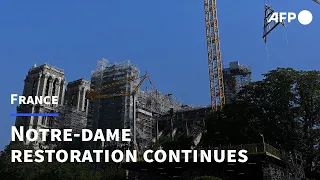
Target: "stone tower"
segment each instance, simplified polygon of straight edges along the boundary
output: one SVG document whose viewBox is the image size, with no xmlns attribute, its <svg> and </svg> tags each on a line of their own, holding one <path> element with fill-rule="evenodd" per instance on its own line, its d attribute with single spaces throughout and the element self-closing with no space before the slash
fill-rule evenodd
<svg viewBox="0 0 320 180">
<path fill-rule="evenodd" d="M 74 107 L 76 110 L 84 112 L 87 112 L 89 101 L 90 100 L 86 99 L 86 94 L 90 89 L 90 81 L 83 79 L 78 79 L 80 80 L 73 81 L 68 83 L 67 88 L 65 102 L 66 105 L 70 107 Z"/>
<path fill-rule="evenodd" d="M 58 119 L 59 122 L 63 122 L 62 126 L 59 127 L 61 128 L 73 129 L 72 133 L 81 133 L 81 129 L 85 128 L 87 124 L 87 115 L 88 111 L 89 101 L 86 97 L 86 93 L 90 90 L 90 81 L 83 79 L 78 79 L 80 80 L 73 81 L 68 83 L 66 92 L 65 97 L 65 104 L 64 106 L 60 108 L 60 116 Z"/>
<path fill-rule="evenodd" d="M 17 112 L 22 113 L 56 113 L 59 106 L 63 105 L 66 85 L 66 79 L 65 81 L 64 71 L 55 67 L 45 64 L 38 67 L 35 65 L 29 70 L 24 82 L 23 96 L 34 96 L 58 96 L 58 105 L 45 105 L 47 104 L 39 105 L 19 105 L 17 108 Z M 16 126 L 24 126 L 24 130 L 31 129 L 52 128 L 55 126 L 54 121 L 54 117 L 48 117 L 37 116 L 33 117 L 17 117 L 16 122 Z M 30 143 L 25 140 L 26 145 Z"/>
</svg>

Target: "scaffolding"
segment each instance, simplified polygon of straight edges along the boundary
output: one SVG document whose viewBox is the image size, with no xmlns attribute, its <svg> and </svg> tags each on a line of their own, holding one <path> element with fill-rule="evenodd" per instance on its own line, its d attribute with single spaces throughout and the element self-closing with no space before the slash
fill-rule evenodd
<svg viewBox="0 0 320 180">
<path fill-rule="evenodd" d="M 101 99 L 99 98 L 91 100 L 90 103 L 88 117 L 88 125 L 92 130 L 101 129 L 131 129 L 133 126 L 133 110 L 134 100 L 132 96 L 121 96 L 119 97 L 107 98 Z M 95 90 L 113 82 L 120 81 L 133 76 L 139 77 L 140 72 L 137 67 L 131 64 L 130 61 L 126 61 L 118 63 L 109 63 L 106 59 L 102 59 L 97 61 L 96 69 L 92 71 L 91 76 L 91 89 Z M 109 88 L 101 90 L 101 94 L 117 94 L 126 93 L 130 94 L 134 89 L 139 81 L 135 80 L 133 81 L 124 81 L 124 83 L 120 84 L 116 87 Z M 110 144 L 111 147 L 114 144 Z"/>
<path fill-rule="evenodd" d="M 176 110 L 181 109 L 182 103 L 176 99 L 170 94 L 163 94 L 156 90 L 152 91 L 139 91 L 137 95 L 137 117 L 136 122 L 137 122 L 136 126 L 138 142 L 140 143 L 143 149 L 148 147 L 152 141 L 152 140 L 156 138 L 157 134 L 159 134 L 158 129 L 158 122 L 162 116 L 166 114 L 172 109 Z"/>
<path fill-rule="evenodd" d="M 163 94 L 156 90 L 157 91 L 139 91 L 138 96 L 139 107 L 147 110 L 154 113 L 165 114 L 172 108 L 175 110 L 183 109 L 182 108 L 183 104 L 172 96 L 171 94 Z"/>
<path fill-rule="evenodd" d="M 157 117 L 167 113 L 172 108 L 176 110 L 181 109 L 182 103 L 171 96 L 171 94 L 163 94 L 153 88 L 152 91 L 140 91 L 133 93 L 135 88 L 139 85 L 139 78 L 137 78 L 131 81 L 124 81 L 130 77 L 139 77 L 140 72 L 137 67 L 133 65 L 128 61 L 110 64 L 107 60 L 102 59 L 97 62 L 96 70 L 92 71 L 91 84 L 91 89 L 96 90 L 105 86 L 105 85 L 123 81 L 123 83 L 119 83 L 117 87 L 113 87 L 106 89 L 101 89 L 100 93 L 104 95 L 121 94 L 130 94 L 127 96 L 117 96 L 109 98 L 102 98 L 92 99 L 90 102 L 88 117 L 88 127 L 94 130 L 99 129 L 117 129 L 130 128 L 134 139 L 133 141 L 135 145 L 139 145 L 139 149 L 147 147 L 155 135 L 155 128 Z"/>
<path fill-rule="evenodd" d="M 242 65 L 237 61 L 233 62 L 230 62 L 230 64 L 228 68 L 224 68 L 224 77 L 225 89 L 226 103 L 228 104 L 232 102 L 236 95 L 243 87 L 251 82 L 251 74 L 252 76 L 251 68 Z"/>
<path fill-rule="evenodd" d="M 212 110 L 211 106 L 206 106 L 196 107 L 183 105 L 176 109 L 172 109 L 164 115 L 159 118 L 159 124 L 157 127 L 158 133 L 157 139 L 154 138 L 153 141 L 154 142 L 162 136 L 169 137 L 173 140 L 177 137 L 184 136 L 193 138 L 194 147 L 198 145 L 202 137 L 203 132 L 205 128 L 205 122 L 207 115 L 211 114 Z"/>
</svg>

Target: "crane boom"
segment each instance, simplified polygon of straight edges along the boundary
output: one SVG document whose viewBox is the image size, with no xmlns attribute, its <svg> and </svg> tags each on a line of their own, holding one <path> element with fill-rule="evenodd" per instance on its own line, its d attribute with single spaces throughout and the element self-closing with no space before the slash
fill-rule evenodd
<svg viewBox="0 0 320 180">
<path fill-rule="evenodd" d="M 113 87 L 118 86 L 126 82 L 129 82 L 134 80 L 138 78 L 135 76 L 131 76 L 122 80 L 113 82 L 102 87 L 98 89 L 94 90 L 92 90 L 88 91 L 86 97 L 89 99 L 94 99 L 98 97 L 102 97 L 101 96 L 100 94 L 103 89 L 107 89 Z"/>
<path fill-rule="evenodd" d="M 224 89 L 223 72 L 223 64 L 221 59 L 220 44 L 218 25 L 218 18 L 216 4 L 216 0 L 204 0 L 205 21 L 206 23 L 206 36 L 208 56 L 208 62 L 209 74 L 210 86 L 211 104 L 213 112 L 219 108 L 223 108 L 225 101 Z"/>
<path fill-rule="evenodd" d="M 132 92 L 122 92 L 118 94 L 100 94 L 100 91 L 106 88 L 108 88 L 116 86 L 121 84 L 125 82 L 134 81 L 132 80 L 138 79 L 134 76 L 132 76 L 128 78 L 126 78 L 122 80 L 114 82 L 103 87 L 97 90 L 91 91 L 87 94 L 87 98 L 90 99 L 101 99 L 117 97 L 129 96 L 134 94 L 137 93 L 140 87 L 145 80 L 146 79 L 148 78 L 149 81 L 152 86 L 152 90 L 154 90 L 154 88 L 150 78 L 147 72 L 146 73 L 142 78 L 139 83 L 134 89 Z"/>
<path fill-rule="evenodd" d="M 136 87 L 132 93 L 136 93 L 139 89 L 142 84 L 147 77 L 149 81 L 152 86 L 153 91 L 154 90 L 153 86 L 149 77 L 148 73 L 146 71 L 146 73 L 142 78 L 142 79 Z"/>
</svg>

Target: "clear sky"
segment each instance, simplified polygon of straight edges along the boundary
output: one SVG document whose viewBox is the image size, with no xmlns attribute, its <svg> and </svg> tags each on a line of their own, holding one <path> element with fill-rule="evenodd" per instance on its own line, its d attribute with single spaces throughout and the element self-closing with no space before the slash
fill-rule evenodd
<svg viewBox="0 0 320 180">
<path fill-rule="evenodd" d="M 111 62 L 130 60 L 140 68 L 141 72 L 148 71 L 157 89 L 165 93 L 171 93 L 184 103 L 196 105 L 206 105 L 210 104 L 205 31 L 203 0 L 164 0 L 160 1 L 144 0 L 124 0 L 120 1 L 102 0 L 95 0 L 91 1 L 77 0 L 35 1 L 11 1 L 1 2 L 0 9 L 0 59 L 2 63 L 1 78 L 2 82 L 0 114 L 2 118 L 0 126 L 0 150 L 10 141 L 11 132 L 10 128 L 16 120 L 8 115 L 15 112 L 15 105 L 10 105 L 10 93 L 16 93 L 21 94 L 27 71 L 35 64 L 40 65 L 46 62 L 57 67 L 64 69 L 67 81 L 71 81 L 81 78 L 90 78 L 90 73 L 95 67 L 97 60 L 104 57 Z M 231 61 L 239 61 L 243 64 L 251 66 L 253 73 L 253 80 L 258 80 L 262 78 L 261 74 L 277 67 L 291 67 L 301 70 L 320 70 L 319 52 L 320 6 L 311 0 L 271 0 L 275 11 L 292 11 L 297 13 L 306 8 L 313 13 L 313 22 L 305 27 L 296 21 L 287 25 L 286 31 L 279 26 L 270 36 L 266 47 L 262 38 L 264 11 L 264 0 L 251 0 L 233 1 L 217 0 L 222 56 L 225 66 Z"/>
</svg>

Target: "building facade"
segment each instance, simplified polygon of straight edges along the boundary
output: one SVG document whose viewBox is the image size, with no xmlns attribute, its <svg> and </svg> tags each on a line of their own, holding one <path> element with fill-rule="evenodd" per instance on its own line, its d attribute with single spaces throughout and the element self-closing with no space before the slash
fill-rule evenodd
<svg viewBox="0 0 320 180">
<path fill-rule="evenodd" d="M 66 91 L 65 100 L 64 106 L 59 107 L 59 114 L 60 114 L 59 118 L 58 118 L 61 123 L 59 128 L 72 129 L 72 133 L 81 133 L 81 129 L 86 128 L 87 122 L 88 109 L 89 105 L 89 101 L 86 97 L 87 92 L 90 90 L 90 81 L 84 79 L 80 79 L 68 83 Z"/>
<path fill-rule="evenodd" d="M 20 105 L 16 108 L 18 113 L 50 113 L 57 112 L 58 107 L 63 105 L 66 85 L 66 79 L 65 81 L 64 71 L 58 68 L 45 64 L 38 67 L 35 65 L 29 70 L 24 82 L 23 96 L 33 96 L 31 97 L 40 96 L 58 96 L 58 105 L 54 104 L 48 104 L 34 105 L 30 104 L 26 105 Z M 40 117 L 17 117 L 15 126 L 23 126 L 25 131 L 29 129 L 53 128 L 55 125 L 55 121 L 54 117 L 38 116 Z M 27 144 L 31 143 L 26 140 L 25 141 L 26 145 Z"/>
<path fill-rule="evenodd" d="M 202 130 L 205 116 L 208 114 L 210 108 L 206 107 L 195 108 L 186 106 L 177 100 L 170 94 L 163 94 L 152 87 L 152 91 L 140 91 L 138 87 L 142 82 L 139 69 L 129 62 L 115 63 L 111 64 L 103 59 L 98 61 L 97 68 L 92 72 L 91 81 L 80 79 L 70 82 L 66 87 L 66 82 L 63 70 L 50 66 L 46 64 L 38 67 L 35 66 L 30 69 L 26 77 L 23 93 L 24 96 L 58 96 L 59 105 L 21 105 L 16 110 L 21 113 L 59 113 L 59 117 L 17 117 L 16 122 L 16 126 L 24 126 L 26 130 L 30 128 L 36 129 L 47 128 L 72 129 L 74 133 L 80 133 L 82 129 L 86 128 L 90 129 L 94 132 L 98 129 L 104 130 L 109 129 L 113 130 L 118 129 L 131 129 L 131 137 L 134 145 L 140 149 L 147 149 L 151 143 L 156 141 L 157 137 L 164 135 L 184 134 L 188 136 L 192 136 L 196 138 Z M 93 149 L 105 148 L 107 145 L 114 146 L 112 143 L 108 144 L 100 142 L 91 142 L 86 145 Z M 99 98 L 88 100 L 86 96 L 89 91 L 94 91 L 99 90 Z M 169 113 L 174 110 L 174 117 Z"/>
<path fill-rule="evenodd" d="M 164 95 L 153 89 L 153 91 L 140 91 L 138 86 L 141 85 L 143 78 L 139 79 L 140 73 L 139 69 L 128 61 L 125 62 L 109 64 L 107 60 L 103 59 L 98 61 L 96 69 L 92 72 L 91 85 L 91 89 L 94 90 L 100 89 L 99 94 L 101 98 L 97 98 L 90 101 L 88 117 L 88 127 L 94 131 L 97 129 L 131 129 L 131 138 L 134 145 L 140 149 L 144 149 L 149 145 L 156 134 L 156 118 L 161 114 L 165 114 L 172 108 L 177 109 L 181 108 L 182 103 L 180 103 L 169 95 Z M 93 149 L 105 147 L 106 146 L 102 142 L 98 143 L 93 142 L 91 146 Z M 133 80 L 129 77 L 136 77 Z M 117 87 L 112 85 L 117 84 Z"/>
<path fill-rule="evenodd" d="M 66 85 L 66 81 L 63 70 L 46 64 L 45 64 L 38 67 L 35 65 L 29 70 L 24 82 L 23 96 L 33 96 L 31 97 L 40 96 L 58 96 L 58 104 L 19 105 L 17 108 L 17 113 L 38 113 L 42 114 L 49 113 L 58 113 L 59 117 L 46 116 L 17 117 L 15 125 L 18 127 L 23 126 L 25 132 L 29 129 L 49 129 L 53 128 L 64 129 L 72 129 L 74 133 L 80 133 L 81 129 L 85 128 L 87 124 L 87 118 L 89 103 L 86 97 L 86 93 L 90 90 L 90 83 L 88 80 L 82 79 L 70 82 Z M 44 146 L 49 144 L 42 141 L 40 139 L 32 144 L 36 148 L 46 147 Z M 25 139 L 24 141 L 26 145 L 31 144 Z"/>
</svg>

